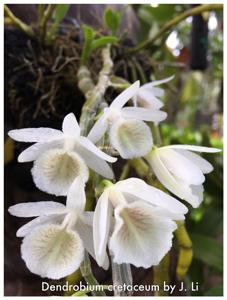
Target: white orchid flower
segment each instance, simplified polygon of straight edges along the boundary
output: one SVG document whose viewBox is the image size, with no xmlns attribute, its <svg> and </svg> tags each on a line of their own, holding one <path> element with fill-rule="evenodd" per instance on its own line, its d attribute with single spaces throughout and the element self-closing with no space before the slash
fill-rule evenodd
<svg viewBox="0 0 227 300">
<path fill-rule="evenodd" d="M 129 263 L 139 267 L 147 268 L 153 265 L 157 265 L 171 247 L 172 243 L 173 232 L 177 226 L 173 220 L 180 220 L 184 219 L 184 214 L 187 213 L 187 208 L 177 200 L 165 193 L 154 187 L 147 185 L 143 180 L 135 178 L 131 178 L 119 182 L 106 188 L 100 197 L 95 208 L 93 223 L 93 236 L 96 261 L 101 266 L 105 264 L 106 247 L 109 240 L 109 249 L 115 262 L 119 264 L 124 263 Z"/>
<path fill-rule="evenodd" d="M 154 147 L 152 151 L 145 157 L 158 179 L 167 189 L 180 198 L 190 203 L 194 207 L 198 207 L 203 199 L 203 183 L 205 180 L 204 174 L 210 173 L 213 169 L 212 165 L 208 161 L 191 151 L 213 153 L 222 151 L 220 149 L 189 145 L 172 145 L 158 148 Z"/>
<path fill-rule="evenodd" d="M 41 276 L 53 279 L 60 279 L 70 274 L 78 269 L 84 257 L 84 248 L 95 258 L 94 252 L 92 234 L 92 225 L 93 213 L 84 211 L 86 199 L 85 200 L 84 183 L 80 178 L 76 178 L 69 191 L 67 198 L 66 206 L 60 203 L 51 201 L 34 202 L 17 204 L 9 208 L 10 214 L 20 217 L 37 217 L 23 226 L 17 232 L 17 237 L 24 237 L 21 247 L 21 251 L 22 257 L 28 268 L 31 272 Z"/>
<path fill-rule="evenodd" d="M 136 96 L 133 97 L 133 101 L 135 106 L 147 108 L 147 109 L 158 110 L 164 106 L 163 102 L 158 99 L 164 95 L 164 90 L 155 86 L 168 82 L 174 78 L 174 76 L 172 76 L 167 78 L 161 80 L 153 81 L 149 83 L 147 83 L 140 87 L 140 88 Z"/>
<path fill-rule="evenodd" d="M 87 166 L 103 176 L 107 178 L 113 178 L 113 173 L 106 161 L 111 162 L 115 162 L 117 159 L 106 154 L 97 147 L 87 138 L 80 135 L 80 128 L 73 113 L 70 113 L 64 118 L 62 126 L 62 131 L 50 128 L 29 128 L 9 131 L 9 136 L 16 141 L 25 142 L 35 142 L 35 144 L 26 149 L 19 155 L 18 160 L 20 162 L 24 162 L 35 161 L 32 171 L 34 181 L 37 187 L 42 190 L 51 194 L 60 195 L 66 195 L 69 188 L 72 183 L 77 176 L 81 176 L 85 182 L 87 181 L 89 174 Z"/>
<path fill-rule="evenodd" d="M 110 141 L 111 145 L 117 150 L 122 158 L 131 158 L 140 157 L 148 153 L 152 146 L 153 141 L 150 129 L 143 121 L 149 121 L 158 122 L 166 118 L 166 113 L 138 107 L 123 107 L 128 101 L 136 95 L 139 89 L 139 81 L 137 81 L 124 91 L 113 101 L 109 107 L 104 109 L 104 113 L 95 124 L 88 135 L 88 138 L 95 144 L 104 135 L 107 130 L 109 131 Z"/>
</svg>

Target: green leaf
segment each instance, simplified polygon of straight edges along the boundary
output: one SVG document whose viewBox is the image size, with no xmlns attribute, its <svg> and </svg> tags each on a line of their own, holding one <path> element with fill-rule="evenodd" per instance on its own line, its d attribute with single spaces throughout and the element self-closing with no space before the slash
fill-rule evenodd
<svg viewBox="0 0 227 300">
<path fill-rule="evenodd" d="M 102 47 L 106 46 L 108 44 L 113 44 L 117 42 L 118 40 L 118 38 L 114 36 L 105 36 L 100 38 L 99 38 L 93 41 L 92 44 L 92 50 Z"/>
<path fill-rule="evenodd" d="M 210 288 L 209 290 L 204 293 L 204 296 L 223 296 L 223 285 L 218 285 L 218 286 Z"/>
<path fill-rule="evenodd" d="M 56 8 L 53 14 L 53 18 L 55 22 L 60 23 L 64 18 L 67 13 L 70 6 L 69 4 L 58 4 L 56 7 Z"/>
<path fill-rule="evenodd" d="M 89 56 L 92 50 L 92 45 L 95 35 L 95 31 L 90 26 L 84 25 L 82 27 L 84 35 L 84 42 L 83 49 L 81 57 L 81 64 L 85 64 L 86 63 Z"/>
<path fill-rule="evenodd" d="M 104 24 L 108 27 L 106 28 L 110 29 L 112 32 L 114 36 L 119 28 L 119 26 L 121 21 L 122 13 L 120 12 L 115 11 L 109 8 L 107 8 L 104 12 Z"/>
<path fill-rule="evenodd" d="M 194 234 L 190 234 L 193 244 L 193 250 L 194 256 L 195 258 L 216 269 L 221 272 L 223 271 L 223 247 L 216 239 L 212 238 L 199 234 L 198 234 L 192 233 Z"/>
<path fill-rule="evenodd" d="M 57 5 L 54 11 L 53 16 L 53 23 L 50 28 L 47 34 L 47 37 L 48 41 L 52 41 L 54 39 L 55 35 L 55 34 L 60 23 L 64 18 L 67 13 L 68 9 L 69 9 L 70 5 L 66 4 L 61 4 Z"/>
</svg>

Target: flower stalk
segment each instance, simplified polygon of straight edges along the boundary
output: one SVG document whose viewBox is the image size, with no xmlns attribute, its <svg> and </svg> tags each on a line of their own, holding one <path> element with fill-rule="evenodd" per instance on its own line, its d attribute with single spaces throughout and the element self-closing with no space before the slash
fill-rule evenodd
<svg viewBox="0 0 227 300">
<path fill-rule="evenodd" d="M 175 231 L 175 235 L 178 243 L 179 249 L 179 253 L 177 265 L 176 273 L 179 280 L 183 279 L 186 274 L 187 273 L 192 261 L 193 255 L 192 242 L 185 227 L 185 225 L 183 221 L 179 221 L 177 222 L 178 226 L 177 230 Z"/>
<path fill-rule="evenodd" d="M 169 281 L 169 269 L 170 259 L 170 255 L 168 252 L 157 267 L 156 265 L 153 269 L 154 279 L 154 285 L 158 285 L 160 287 L 159 291 L 155 291 L 155 296 L 168 296 L 168 294 L 163 288 L 163 284 L 164 282 L 168 283 Z"/>
<path fill-rule="evenodd" d="M 51 18 L 56 7 L 56 4 L 49 4 L 44 12 L 42 12 L 42 17 L 40 21 L 39 28 L 41 41 L 44 42 L 45 42 L 47 31 L 47 24 L 50 18 Z"/>
<path fill-rule="evenodd" d="M 88 253 L 86 251 L 85 254 L 84 260 L 81 265 L 80 268 L 81 273 L 83 277 L 89 285 L 93 285 L 92 286 L 96 285 L 98 286 L 99 284 L 95 277 L 94 276 L 91 267 L 91 265 Z M 97 291 L 93 291 L 91 292 L 93 296 L 106 296 L 106 295 L 104 291 L 99 291 L 97 288 Z"/>
</svg>

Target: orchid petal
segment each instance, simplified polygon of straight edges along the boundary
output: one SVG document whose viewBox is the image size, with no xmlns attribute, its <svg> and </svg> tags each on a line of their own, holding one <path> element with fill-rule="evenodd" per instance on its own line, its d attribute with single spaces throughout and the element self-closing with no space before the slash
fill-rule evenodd
<svg viewBox="0 0 227 300">
<path fill-rule="evenodd" d="M 20 142 L 48 142 L 52 140 L 58 139 L 63 137 L 62 131 L 50 128 L 41 127 L 39 128 L 28 128 L 12 130 L 8 132 L 8 135 L 13 139 Z"/>
<path fill-rule="evenodd" d="M 51 201 L 41 201 L 39 202 L 34 202 L 22 203 L 11 206 L 8 210 L 10 214 L 19 217 L 28 217 L 47 216 L 53 214 L 61 214 L 66 213 L 67 210 L 65 205 L 62 204 L 57 202 Z"/>
<path fill-rule="evenodd" d="M 85 186 L 84 182 L 80 176 L 78 176 L 73 182 L 69 189 L 69 190 L 67 194 L 67 199 L 66 204 L 67 208 L 72 209 L 76 209 L 80 211 L 84 211 L 86 202 L 85 187 Z"/>
<path fill-rule="evenodd" d="M 83 147 L 79 144 L 77 145 L 76 145 L 75 149 L 84 160 L 89 168 L 90 168 L 96 172 L 104 177 L 111 179 L 113 179 L 114 175 L 114 174 L 112 170 L 108 164 L 102 159 L 97 156 L 92 152 Z"/>
<path fill-rule="evenodd" d="M 203 200 L 203 195 L 204 189 L 203 185 L 192 185 L 190 186 L 193 200 L 195 198 L 198 203 L 199 206 Z"/>
<path fill-rule="evenodd" d="M 116 162 L 117 158 L 113 157 L 110 156 L 102 151 L 89 140 L 88 138 L 84 137 L 80 137 L 79 141 L 81 146 L 85 148 L 89 151 L 93 153 L 95 155 L 102 159 L 111 163 L 112 163 Z"/>
<path fill-rule="evenodd" d="M 147 89 L 144 89 L 142 87 L 138 94 L 137 99 L 137 103 L 141 106 L 147 108 L 152 108 L 157 110 L 164 106 L 164 103 L 158 99 L 156 97 L 152 92 Z"/>
<path fill-rule="evenodd" d="M 124 107 L 126 108 L 122 108 L 122 115 L 124 118 L 140 120 L 148 121 L 152 121 L 156 123 L 158 123 L 166 119 L 167 115 L 167 113 L 159 110 L 154 110 L 145 108 L 135 107 Z"/>
<path fill-rule="evenodd" d="M 143 121 L 137 120 L 128 120 L 124 119 L 117 122 L 111 126 L 110 133 L 110 141 L 112 146 L 118 151 L 122 158 L 134 158 L 143 156 L 147 154 L 150 150 L 153 144 L 153 141 L 150 129 Z"/>
<path fill-rule="evenodd" d="M 141 82 L 137 81 L 130 86 L 130 87 L 125 90 L 119 95 L 117 96 L 111 104 L 110 107 L 112 108 L 121 109 L 129 100 L 130 99 L 137 94 L 138 90 L 139 92 L 140 83 Z"/>
<path fill-rule="evenodd" d="M 153 265 L 158 265 L 163 257 L 170 249 L 172 245 L 173 232 L 177 227 L 173 221 L 157 214 L 157 210 L 148 204 L 138 201 L 125 206 L 118 206 L 115 210 L 115 216 L 116 222 L 114 230 L 109 243 L 109 247 L 113 254 L 113 261 L 119 264 L 124 263 L 130 263 L 137 267 L 149 268 Z"/>
<path fill-rule="evenodd" d="M 18 157 L 18 162 L 28 162 L 36 160 L 43 152 L 54 148 L 62 148 L 64 144 L 64 139 L 55 139 L 57 140 L 49 141 L 50 142 L 37 143 L 29 147 L 22 152 Z"/>
<path fill-rule="evenodd" d="M 176 179 L 169 171 L 165 166 L 159 156 L 159 151 L 157 150 L 153 150 L 150 154 L 146 156 L 146 159 L 151 166 L 153 171 L 160 182 L 169 190 L 174 194 L 178 196 L 178 197 L 187 201 L 194 207 L 198 207 L 199 203 L 199 202 L 198 198 L 192 195 L 192 191 L 189 185 L 184 183 L 184 182 L 179 179 Z"/>
<path fill-rule="evenodd" d="M 80 135 L 80 128 L 75 116 L 73 113 L 68 113 L 70 114 L 66 115 L 63 121 L 62 128 L 63 133 L 70 136 L 76 136 L 76 137 Z"/>
<path fill-rule="evenodd" d="M 94 143 L 98 142 L 102 137 L 104 135 L 108 128 L 108 123 L 107 119 L 105 115 L 102 115 L 96 122 L 92 128 L 91 129 L 87 137 L 88 139 Z"/>
<path fill-rule="evenodd" d="M 110 203 L 108 198 L 109 194 L 108 195 L 108 190 L 105 190 L 100 197 L 97 203 L 94 214 L 93 226 L 94 246 L 95 254 L 95 258 L 99 266 L 104 266 L 105 264 L 106 251 L 106 247 L 108 239 L 110 227 L 110 222 L 112 210 L 112 207 Z"/>
<path fill-rule="evenodd" d="M 51 215 L 38 217 L 27 223 L 21 227 L 17 230 L 16 235 L 18 237 L 23 237 L 30 233 L 36 228 L 45 224 L 61 224 L 62 220 L 63 221 L 65 214 L 60 214 L 56 215 Z"/>
<path fill-rule="evenodd" d="M 213 171 L 213 167 L 208 161 L 196 154 L 187 150 L 184 150 L 180 149 L 178 150 L 174 150 L 176 151 L 180 153 L 180 154 L 185 156 L 186 158 L 190 160 L 199 167 L 201 171 L 205 174 L 209 173 Z"/>
<path fill-rule="evenodd" d="M 46 277 L 52 279 L 60 279 L 72 273 L 79 268 L 84 256 L 84 249 L 82 241 L 78 234 L 74 231 L 65 229 L 58 225 L 44 225 L 35 229 L 28 235 L 24 239 L 21 248 L 22 257 L 30 271 L 42 277 Z"/>
<path fill-rule="evenodd" d="M 93 233 L 93 228 L 92 224 L 90 225 L 84 223 L 83 219 L 79 219 L 77 223 L 76 222 L 75 230 L 77 231 L 81 238 L 83 242 L 85 248 L 92 257 L 96 260 L 95 252 L 94 248 Z M 105 254 L 105 258 L 104 260 L 103 267 L 106 271 L 109 267 L 109 260 L 107 254 Z"/>
<path fill-rule="evenodd" d="M 175 76 L 173 75 L 171 76 L 161 80 L 156 80 L 148 84 L 151 84 L 153 87 L 161 84 L 166 83 L 172 80 Z"/>
<path fill-rule="evenodd" d="M 137 178 L 130 178 L 122 181 L 120 181 L 116 184 L 116 188 L 120 190 L 124 194 L 126 199 L 128 199 L 130 195 L 132 200 L 132 196 L 134 196 L 134 201 L 138 200 L 139 199 L 143 200 L 153 205 L 157 206 L 161 208 L 169 211 L 172 213 L 180 215 L 186 214 L 188 211 L 187 207 L 184 205 L 179 201 L 169 195 L 158 189 L 147 184 L 142 180 Z"/>
<path fill-rule="evenodd" d="M 69 188 L 77 176 L 83 177 L 85 183 L 88 179 L 89 174 L 88 169 L 83 159 L 76 153 L 71 151 L 67 151 L 58 149 L 54 149 L 45 152 L 35 161 L 32 170 L 33 179 L 37 187 L 41 190 L 58 196 L 61 195 L 67 195 Z"/>
<path fill-rule="evenodd" d="M 202 184 L 205 180 L 205 178 L 202 172 L 198 166 L 196 165 L 190 160 L 184 156 L 172 149 L 166 148 L 159 148 L 158 150 L 160 159 L 166 167 L 173 175 L 175 177 L 189 184 L 193 184 L 197 185 Z"/>
<path fill-rule="evenodd" d="M 161 147 L 163 148 L 161 149 L 166 148 L 170 148 L 178 150 L 179 149 L 183 149 L 191 151 L 201 152 L 208 153 L 214 153 L 221 152 L 222 150 L 217 148 L 209 147 L 198 146 L 192 145 L 170 145 L 168 146 Z"/>
</svg>

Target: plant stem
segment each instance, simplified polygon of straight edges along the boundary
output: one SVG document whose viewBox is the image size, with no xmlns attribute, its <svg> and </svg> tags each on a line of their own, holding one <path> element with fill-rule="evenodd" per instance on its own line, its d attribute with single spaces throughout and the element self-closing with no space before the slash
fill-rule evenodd
<svg viewBox="0 0 227 300">
<path fill-rule="evenodd" d="M 28 36 L 33 37 L 34 37 L 34 33 L 32 27 L 31 27 L 23 22 L 13 14 L 11 10 L 9 9 L 7 5 L 4 5 L 4 12 L 8 18 L 12 21 L 13 24 L 27 34 Z"/>
<path fill-rule="evenodd" d="M 51 18 L 55 8 L 56 8 L 56 4 L 50 4 L 46 7 L 48 8 L 44 11 L 41 21 L 40 19 L 40 26 L 39 26 L 41 42 L 45 42 L 47 30 L 47 24 L 49 19 Z"/>
<path fill-rule="evenodd" d="M 87 252 L 85 250 L 85 255 L 84 260 L 81 265 L 80 268 L 81 273 L 83 277 L 86 281 L 88 284 L 93 286 L 96 285 L 98 286 L 99 284 L 95 277 L 94 276 L 92 272 L 89 256 Z M 92 295 L 95 296 L 106 296 L 105 292 L 103 291 L 92 291 Z"/>
<path fill-rule="evenodd" d="M 162 139 L 159 126 L 154 124 L 151 125 L 151 126 L 153 130 L 153 135 L 156 147 L 157 146 L 161 146 L 162 142 Z"/>
<path fill-rule="evenodd" d="M 69 285 L 71 285 L 75 284 L 80 280 L 82 279 L 82 275 L 80 269 L 77 270 L 73 273 L 71 274 L 66 277 L 66 283 L 67 281 Z M 71 296 L 73 294 L 73 290 L 72 292 L 70 289 L 63 294 L 66 296 Z"/>
<path fill-rule="evenodd" d="M 123 180 L 126 179 L 129 173 L 131 165 L 130 167 L 130 165 L 128 161 L 127 164 L 126 162 L 122 170 L 119 180 Z"/>
<path fill-rule="evenodd" d="M 88 132 L 94 121 L 93 121 L 98 107 L 103 100 L 105 92 L 109 85 L 109 76 L 112 71 L 113 63 L 111 58 L 110 49 L 110 44 L 102 50 L 103 66 L 99 74 L 99 78 L 97 84 L 94 86 L 92 79 L 88 76 L 90 72 L 88 70 L 85 66 L 81 66 L 78 72 L 79 83 L 79 87 L 84 94 L 85 94 L 86 100 L 85 104 L 83 106 L 80 121 L 81 134 L 85 136 Z M 84 75 L 87 73 L 87 76 L 81 78 L 81 70 Z"/>
<path fill-rule="evenodd" d="M 179 253 L 176 272 L 178 279 L 183 279 L 189 268 L 191 264 L 193 255 L 192 244 L 192 242 L 185 227 L 184 221 L 179 221 L 177 222 L 178 226 L 177 231 L 176 229 L 175 234 L 179 247 Z"/>
<path fill-rule="evenodd" d="M 159 286 L 159 290 L 155 291 L 155 296 L 168 296 L 168 294 L 167 292 L 163 290 L 163 288 L 164 280 L 168 285 L 169 281 L 169 267 L 170 257 L 169 253 L 167 253 L 158 266 L 154 266 L 153 269 L 154 279 L 153 284 Z"/>
<path fill-rule="evenodd" d="M 150 169 L 146 162 L 142 159 L 140 158 L 136 158 L 138 159 L 133 159 L 129 161 L 131 167 L 135 169 L 135 170 L 139 176 L 140 177 L 142 178 L 147 177 L 150 172 Z"/>
<path fill-rule="evenodd" d="M 204 5 L 197 6 L 182 13 L 165 24 L 153 37 L 142 42 L 135 47 L 130 49 L 125 53 L 128 54 L 132 54 L 137 52 L 143 49 L 145 49 L 149 47 L 166 32 L 173 28 L 175 26 L 179 23 L 187 18 L 187 17 L 196 15 L 207 11 L 218 10 L 223 9 L 223 4 L 202 4 Z"/>
<path fill-rule="evenodd" d="M 38 28 L 40 26 L 41 22 L 42 19 L 45 11 L 45 4 L 38 4 Z"/>
</svg>

